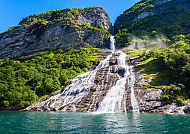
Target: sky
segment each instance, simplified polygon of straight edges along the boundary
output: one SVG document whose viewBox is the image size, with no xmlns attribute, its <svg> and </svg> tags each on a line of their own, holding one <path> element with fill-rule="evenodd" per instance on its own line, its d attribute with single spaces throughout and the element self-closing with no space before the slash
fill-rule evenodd
<svg viewBox="0 0 190 134">
<path fill-rule="evenodd" d="M 129 8 L 137 2 L 140 0 L 0 0 L 0 32 L 2 32 L 12 26 L 14 26 L 18 24 L 24 17 L 34 14 L 56 9 L 73 8 L 82 8 L 92 6 L 96 6 L 103 7 L 106 11 L 108 14 L 113 24 L 117 17 L 118 16 L 124 11 Z"/>
</svg>

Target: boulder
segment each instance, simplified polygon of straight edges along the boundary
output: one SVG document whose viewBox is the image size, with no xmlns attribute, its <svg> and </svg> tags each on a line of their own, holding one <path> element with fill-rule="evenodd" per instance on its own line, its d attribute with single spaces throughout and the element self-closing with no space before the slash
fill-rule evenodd
<svg viewBox="0 0 190 134">
<path fill-rule="evenodd" d="M 184 112 L 185 113 L 190 114 L 190 103 L 186 105 L 183 110 Z"/>
</svg>

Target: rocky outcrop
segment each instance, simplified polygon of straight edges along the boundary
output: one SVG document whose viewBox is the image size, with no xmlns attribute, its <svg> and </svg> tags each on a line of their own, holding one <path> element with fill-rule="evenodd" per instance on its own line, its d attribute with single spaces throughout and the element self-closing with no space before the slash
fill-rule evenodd
<svg viewBox="0 0 190 134">
<path fill-rule="evenodd" d="M 61 10 L 51 11 L 44 13 L 34 15 L 27 17 L 20 22 L 18 26 L 11 28 L 5 32 L 0 34 L 0 58 L 7 56 L 18 57 L 20 56 L 33 54 L 37 52 L 52 49 L 63 48 L 61 49 L 71 48 L 75 48 L 84 47 L 90 45 L 97 47 L 102 47 L 105 45 L 105 41 L 109 36 L 109 31 L 111 24 L 109 18 L 105 11 L 101 8 L 97 7 L 89 7 L 91 8 L 77 9 L 67 9 Z"/>
<path fill-rule="evenodd" d="M 103 68 L 97 71 L 95 79 L 94 84 L 91 89 L 91 92 L 84 98 L 83 99 L 77 106 L 78 107 L 77 111 L 84 112 L 89 111 L 87 112 L 92 112 L 96 111 L 99 105 L 106 95 L 106 94 L 110 88 L 116 84 L 116 81 L 122 77 L 118 75 L 118 72 L 124 68 L 118 68 L 115 66 L 110 66 L 112 67 Z"/>
<path fill-rule="evenodd" d="M 163 93 L 164 92 L 160 89 L 146 87 L 146 88 L 139 86 L 145 84 L 143 85 L 149 84 L 152 82 L 152 78 L 147 78 L 145 79 L 143 74 L 140 73 L 139 68 L 137 65 L 139 62 L 140 57 L 135 57 L 130 59 L 130 63 L 133 65 L 134 65 L 136 79 L 135 90 L 135 94 L 138 101 L 139 107 L 140 112 L 145 113 L 159 113 L 176 114 L 181 114 L 188 113 L 189 111 L 189 106 L 178 106 L 177 104 L 171 103 L 166 102 L 161 99 L 161 97 Z"/>
<path fill-rule="evenodd" d="M 184 107 L 184 112 L 188 114 L 190 114 L 190 103 L 188 104 Z"/>
<path fill-rule="evenodd" d="M 162 91 L 161 89 L 150 88 L 144 89 L 138 89 L 137 87 L 136 92 L 136 96 L 138 96 L 137 98 L 139 102 L 140 112 L 157 113 L 168 113 L 179 114 L 183 114 L 184 112 L 184 106 L 180 107 L 175 104 L 170 104 L 161 100 L 161 96 L 163 92 Z"/>
<path fill-rule="evenodd" d="M 150 12 L 145 11 L 141 13 L 136 16 L 133 20 L 133 22 L 137 21 L 144 18 L 149 16 L 154 15 L 154 13 L 149 11 Z"/>
</svg>

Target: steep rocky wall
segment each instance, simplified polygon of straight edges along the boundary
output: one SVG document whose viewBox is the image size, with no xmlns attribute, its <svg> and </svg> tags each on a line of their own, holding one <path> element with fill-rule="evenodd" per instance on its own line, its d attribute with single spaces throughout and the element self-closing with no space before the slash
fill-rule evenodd
<svg viewBox="0 0 190 134">
<path fill-rule="evenodd" d="M 141 19 L 153 16 L 160 16 L 161 14 L 162 18 L 160 19 L 165 20 L 166 17 L 169 21 L 173 14 L 176 18 L 177 15 L 180 18 L 181 13 L 185 14 L 190 12 L 189 7 L 190 9 L 190 2 L 187 0 L 141 0 L 141 1 L 137 3 L 133 6 L 127 10 L 122 13 L 116 20 L 114 27 L 116 33 L 120 30 L 124 28 L 127 28 L 134 24 Z M 175 12 L 179 11 L 179 14 Z M 164 24 L 165 22 L 163 21 L 162 23 Z M 175 21 L 174 22 L 170 22 L 170 23 L 174 23 Z M 149 21 L 151 21 L 150 19 Z M 146 23 L 145 21 L 144 23 Z"/>
<path fill-rule="evenodd" d="M 177 104 L 173 103 L 169 103 L 162 100 L 161 97 L 163 93 L 164 92 L 160 89 L 152 87 L 148 87 L 144 88 L 140 86 L 144 84 L 149 84 L 153 81 L 152 80 L 151 78 L 146 79 L 142 73 L 141 73 L 139 68 L 138 65 L 140 61 L 140 57 L 130 58 L 130 62 L 134 67 L 136 80 L 135 89 L 135 95 L 137 99 L 139 107 L 140 112 L 145 113 L 157 113 L 174 114 L 183 114 L 187 112 L 189 112 L 189 106 L 178 106 Z"/>
<path fill-rule="evenodd" d="M 90 7 L 92 8 L 76 9 L 68 9 L 52 11 L 31 16 L 27 17 L 20 22 L 18 26 L 13 27 L 4 32 L 0 34 L 0 58 L 7 56 L 17 57 L 31 54 L 48 49 L 52 49 L 61 48 L 63 49 L 68 48 L 75 48 L 84 47 L 88 45 L 91 45 L 95 47 L 102 47 L 105 45 L 105 41 L 109 36 L 109 31 L 111 24 L 109 18 L 105 11 L 101 8 L 97 7 Z"/>
</svg>

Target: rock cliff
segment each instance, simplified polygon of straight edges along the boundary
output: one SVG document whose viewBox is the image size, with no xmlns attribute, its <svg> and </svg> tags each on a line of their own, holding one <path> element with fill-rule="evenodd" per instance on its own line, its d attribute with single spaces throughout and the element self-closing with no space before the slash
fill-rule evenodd
<svg viewBox="0 0 190 134">
<path fill-rule="evenodd" d="M 175 103 L 170 103 L 162 100 L 161 97 L 163 94 L 163 90 L 153 87 L 148 87 L 144 88 L 140 85 L 146 84 L 150 84 L 152 81 L 152 79 L 150 78 L 145 78 L 143 74 L 140 70 L 138 66 L 140 59 L 140 57 L 136 57 L 134 58 L 130 58 L 130 62 L 134 67 L 136 80 L 135 89 L 135 93 L 139 106 L 139 111 L 143 113 L 156 113 L 175 114 L 182 114 L 187 113 L 189 112 L 189 108 L 188 105 L 184 106 L 180 106 Z"/>
<path fill-rule="evenodd" d="M 188 0 L 141 0 L 133 6 L 127 10 L 122 13 L 124 14 L 119 15 L 114 25 L 114 28 L 116 36 L 117 41 L 119 46 L 125 46 L 130 45 L 130 41 L 135 38 L 139 37 L 143 40 L 147 40 L 145 36 L 153 38 L 160 36 L 162 36 L 166 37 L 170 40 L 172 40 L 176 35 L 183 34 L 185 35 L 190 33 L 190 1 Z M 167 44 L 170 41 L 166 41 Z"/>
<path fill-rule="evenodd" d="M 105 39 L 109 38 L 109 34 L 108 30 L 110 29 L 111 24 L 108 16 L 105 11 L 101 8 L 97 7 L 89 7 L 91 8 L 77 9 L 67 9 L 50 11 L 45 13 L 38 14 L 26 17 L 17 26 L 10 28 L 5 32 L 0 34 L 0 58 L 7 57 L 5 56 L 17 57 L 25 55 L 33 54 L 37 52 L 49 49 L 55 49 L 60 48 L 64 49 L 69 48 L 75 48 L 84 47 L 90 45 L 97 47 L 103 47 L 105 44 Z"/>
</svg>

